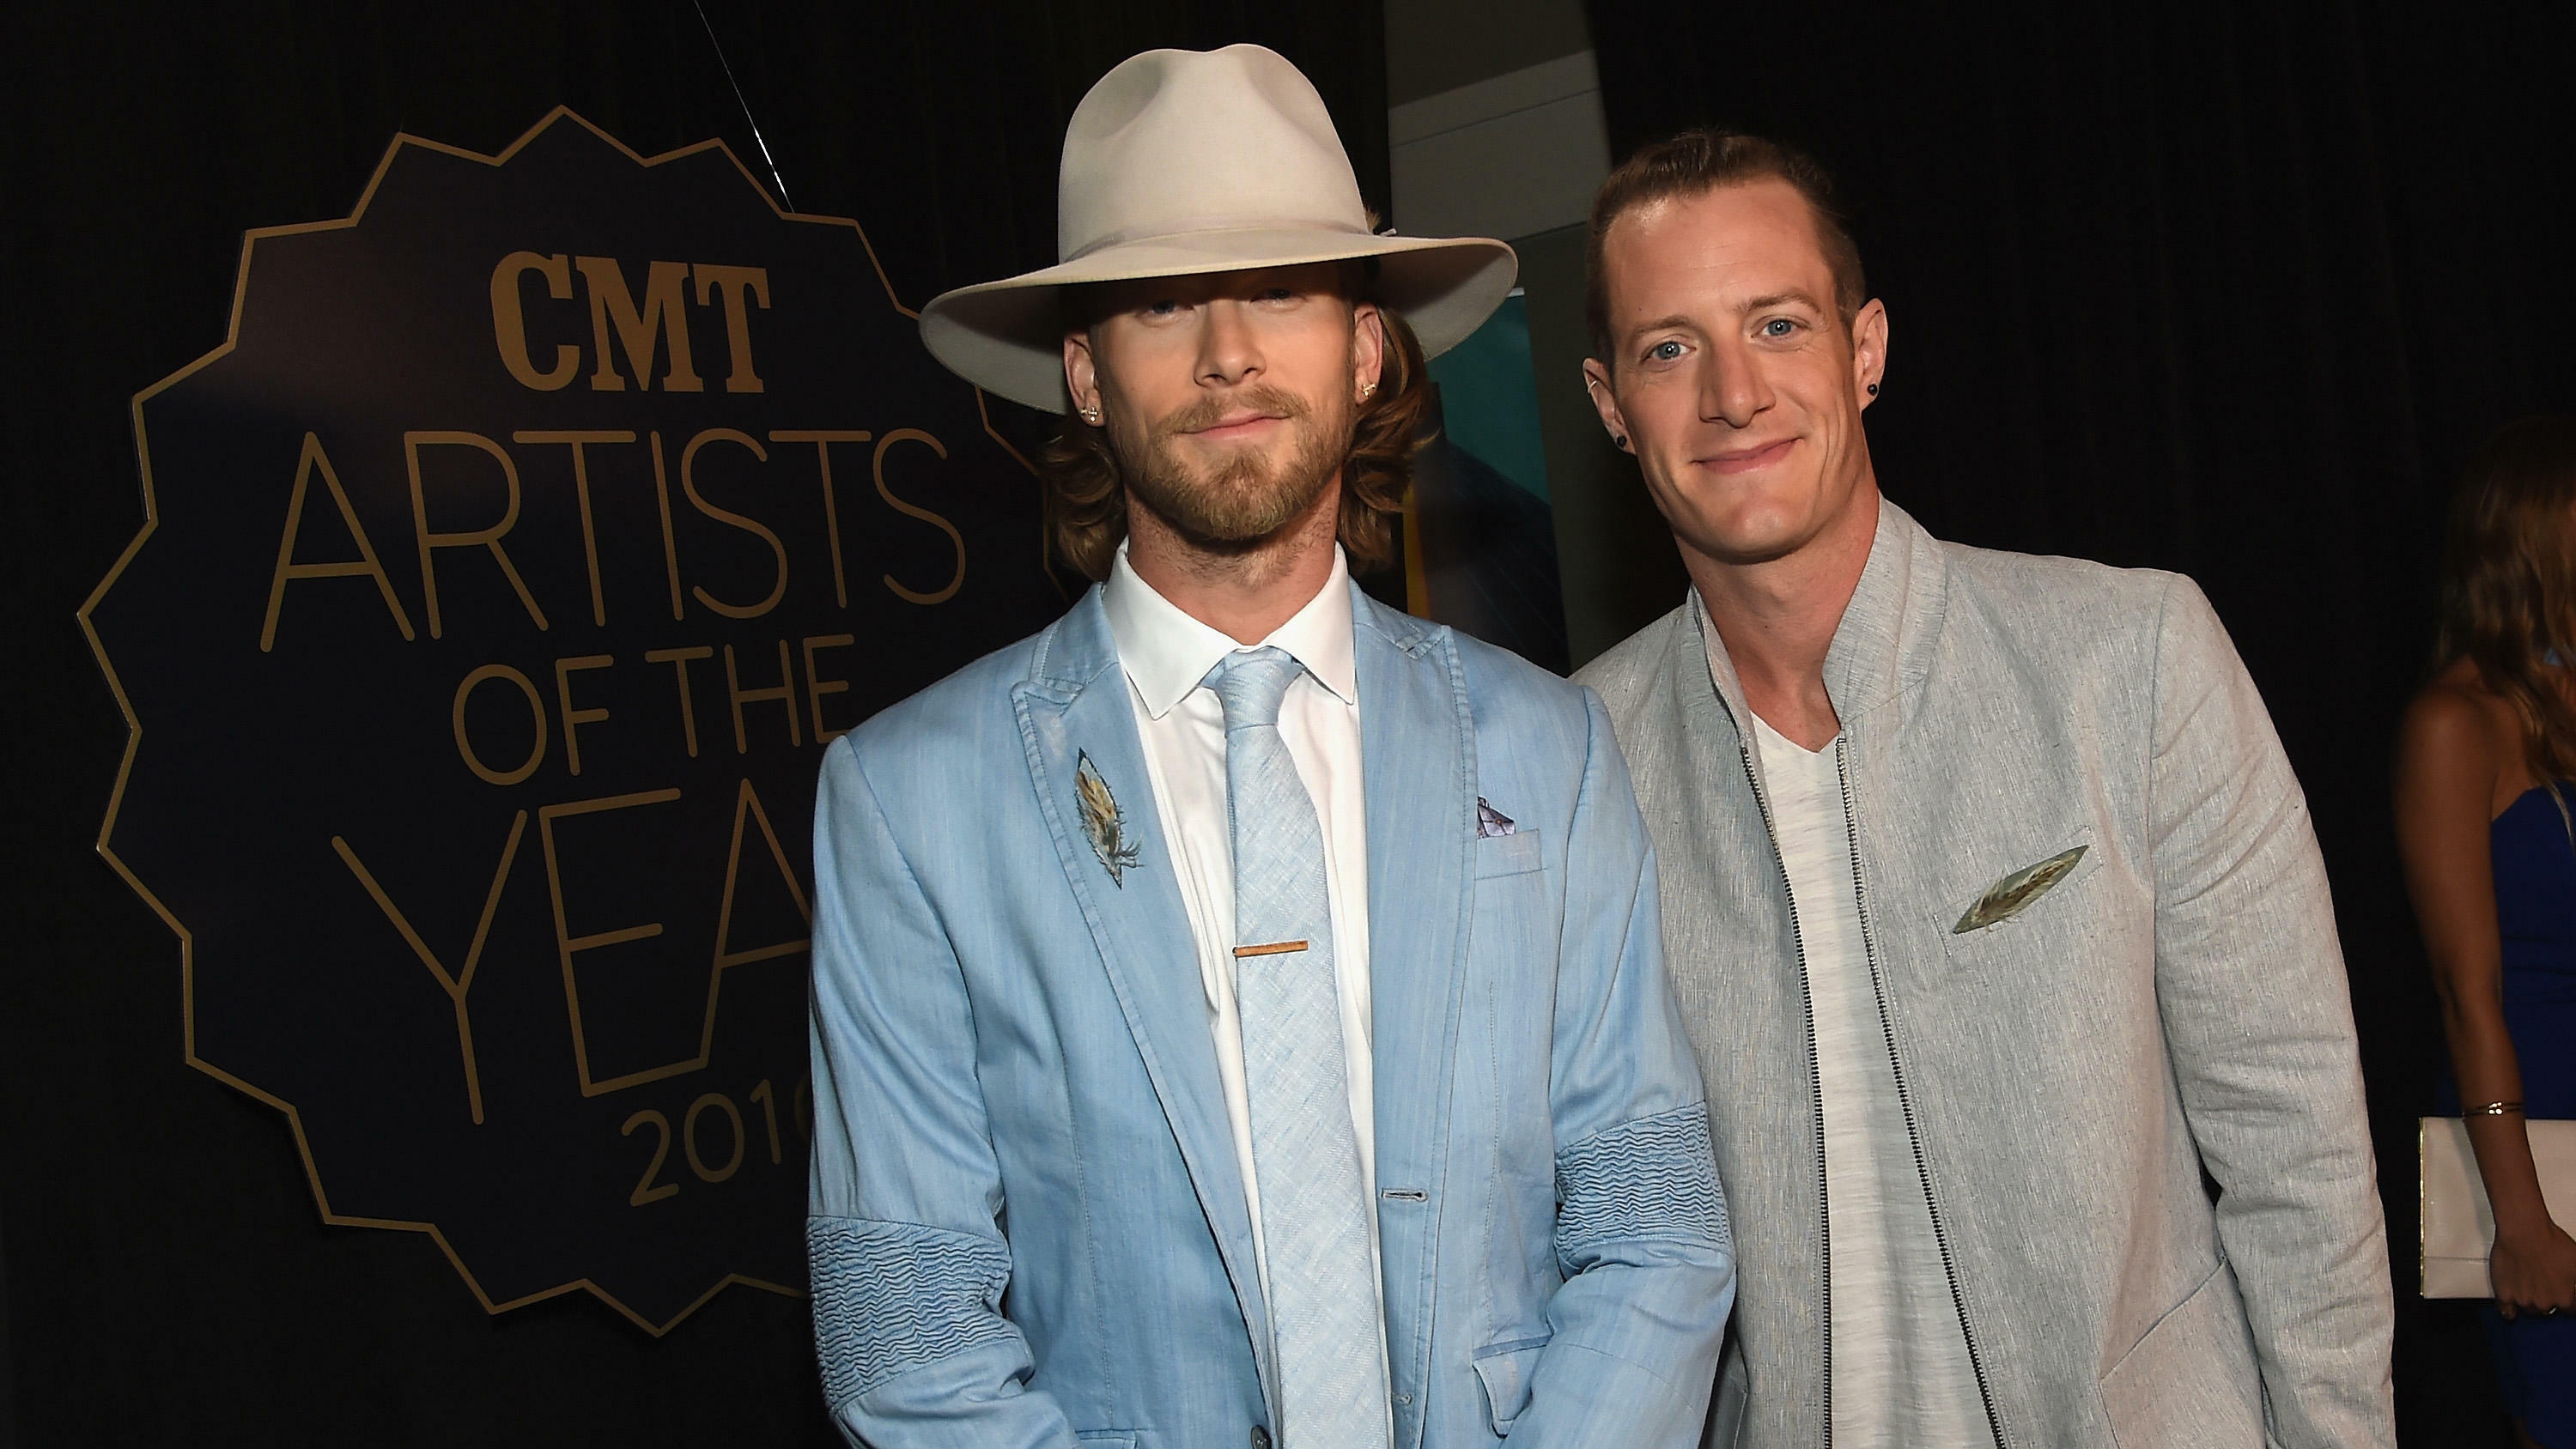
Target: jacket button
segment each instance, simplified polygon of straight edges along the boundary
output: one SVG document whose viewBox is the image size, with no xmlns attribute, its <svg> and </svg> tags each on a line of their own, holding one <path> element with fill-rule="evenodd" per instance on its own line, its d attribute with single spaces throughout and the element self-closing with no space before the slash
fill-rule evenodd
<svg viewBox="0 0 2576 1449">
<path fill-rule="evenodd" d="M 1250 1449 L 1272 1449 L 1271 1437 L 1265 1427 L 1255 1425 L 1250 1432 Z"/>
</svg>

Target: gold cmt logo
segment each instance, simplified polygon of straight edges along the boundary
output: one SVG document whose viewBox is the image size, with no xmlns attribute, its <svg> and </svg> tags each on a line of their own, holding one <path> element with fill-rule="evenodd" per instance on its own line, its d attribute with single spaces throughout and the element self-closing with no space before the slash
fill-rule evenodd
<svg viewBox="0 0 2576 1449">
<path fill-rule="evenodd" d="M 491 1312 L 582 1289 L 659 1334 L 729 1282 L 801 1292 L 807 1080 L 804 967 L 813 919 L 809 806 L 822 749 L 871 711 L 1061 609 L 1040 562 L 1036 494 L 972 391 L 932 363 L 854 221 L 784 213 L 718 142 L 645 159 L 562 110 L 493 158 L 398 136 L 348 220 L 251 233 L 226 343 L 135 399 L 147 523 L 81 613 L 130 731 L 99 849 L 179 936 L 190 1063 L 288 1114 L 325 1220 L 431 1235 Z M 1085 760 L 1083 819 L 1113 877 L 1136 861 L 1115 803 Z"/>
</svg>

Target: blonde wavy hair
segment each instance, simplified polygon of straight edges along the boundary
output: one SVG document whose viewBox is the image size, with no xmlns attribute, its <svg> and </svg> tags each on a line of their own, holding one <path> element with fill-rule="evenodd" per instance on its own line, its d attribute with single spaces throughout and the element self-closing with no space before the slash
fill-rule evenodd
<svg viewBox="0 0 2576 1449">
<path fill-rule="evenodd" d="M 1393 519 L 1402 512 L 1412 481 L 1414 459 L 1424 441 L 1431 404 L 1427 366 L 1417 337 L 1400 316 L 1379 306 L 1386 341 L 1377 391 L 1357 408 L 1341 480 L 1338 535 L 1355 573 L 1368 573 L 1394 563 Z M 1126 480 L 1103 428 L 1088 426 L 1069 412 L 1037 457 L 1047 529 L 1056 551 L 1086 578 L 1105 580 L 1128 531 Z M 1086 327 L 1095 319 L 1069 309 L 1068 327 Z M 1078 289 L 1067 295 L 1068 309 L 1087 306 Z"/>
</svg>

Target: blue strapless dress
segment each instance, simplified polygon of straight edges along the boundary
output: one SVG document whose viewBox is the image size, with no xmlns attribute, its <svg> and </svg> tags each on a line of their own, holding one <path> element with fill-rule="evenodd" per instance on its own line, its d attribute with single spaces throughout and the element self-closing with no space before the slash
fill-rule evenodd
<svg viewBox="0 0 2576 1449">
<path fill-rule="evenodd" d="M 2504 1015 L 2520 1064 L 2528 1118 L 2576 1118 L 2576 845 L 2549 791 L 2536 787 L 2524 793 L 2490 824 L 2491 852 L 2501 947 Z M 2507 1323 L 2490 1304 L 2482 1311 L 2507 1409 L 2540 1444 L 2556 1449 L 2576 1449 L 2576 1319 L 2527 1317 Z M 2441 1113 L 2459 1112 L 2457 1086 L 2446 1070 L 2438 1092 Z M 2576 811 L 2576 783 L 2563 783 L 2560 793 Z"/>
</svg>

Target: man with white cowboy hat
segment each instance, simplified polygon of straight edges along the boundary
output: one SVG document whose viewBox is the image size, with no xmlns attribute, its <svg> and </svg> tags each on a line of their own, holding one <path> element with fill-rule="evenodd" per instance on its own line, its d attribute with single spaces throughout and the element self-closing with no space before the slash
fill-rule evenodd
<svg viewBox="0 0 2576 1449">
<path fill-rule="evenodd" d="M 869 1445 L 1240 1446 L 1292 1449 L 1489 1445 L 1501 1437 L 1635 1449 L 1697 1443 L 1732 1290 L 1732 1256 L 1699 1079 L 1663 974 L 1651 850 L 1604 714 L 1589 694 L 1508 654 L 1376 605 L 1350 583 L 1348 557 L 1381 558 L 1425 407 L 1423 355 L 1462 340 L 1506 294 L 1516 262 L 1501 242 L 1373 236 L 1348 163 L 1312 85 L 1273 52 L 1242 46 L 1135 56 L 1100 81 L 1071 118 L 1061 171 L 1059 266 L 938 297 L 921 317 L 925 343 L 983 388 L 1070 416 L 1044 467 L 1056 544 L 1100 584 L 1054 625 L 878 715 L 831 747 L 817 801 L 814 985 L 815 1142 L 808 1228 L 818 1349 L 829 1406 L 846 1434 Z"/>
</svg>

